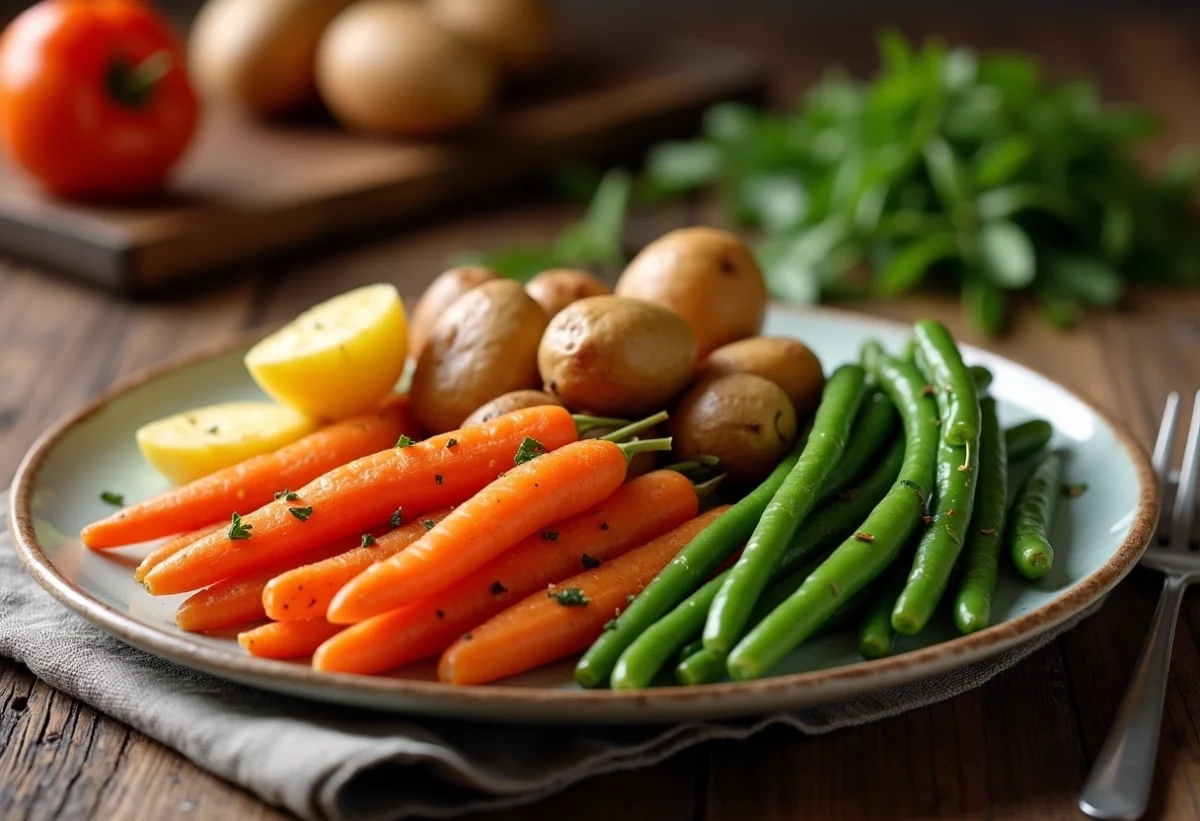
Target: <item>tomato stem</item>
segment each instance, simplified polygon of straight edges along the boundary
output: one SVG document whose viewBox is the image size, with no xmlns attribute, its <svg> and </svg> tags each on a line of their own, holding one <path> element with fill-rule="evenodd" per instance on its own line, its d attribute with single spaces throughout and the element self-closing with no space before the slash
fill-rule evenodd
<svg viewBox="0 0 1200 821">
<path fill-rule="evenodd" d="M 108 70 L 106 81 L 109 94 L 117 103 L 130 108 L 139 108 L 147 104 L 156 86 L 172 67 L 172 55 L 167 51 L 163 50 L 153 53 L 136 64 L 130 64 L 126 59 L 119 57 L 114 58 Z"/>
</svg>

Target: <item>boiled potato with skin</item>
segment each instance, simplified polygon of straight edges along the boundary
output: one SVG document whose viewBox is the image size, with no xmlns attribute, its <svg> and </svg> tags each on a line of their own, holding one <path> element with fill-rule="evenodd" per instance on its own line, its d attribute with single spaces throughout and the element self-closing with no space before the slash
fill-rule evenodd
<svg viewBox="0 0 1200 821">
<path fill-rule="evenodd" d="M 487 402 L 471 413 L 462 423 L 461 427 L 466 427 L 483 424 L 501 415 L 517 410 L 550 405 L 555 406 L 561 406 L 561 402 L 557 398 L 539 390 L 519 390 L 505 394 Z"/>
<path fill-rule="evenodd" d="M 791 402 L 781 388 L 767 379 L 749 373 L 740 373 L 703 381 L 695 385 L 681 400 L 668 421 L 668 429 L 673 439 L 673 450 L 677 459 L 690 462 L 704 455 L 716 456 L 720 460 L 718 468 L 736 482 L 756 482 L 766 477 L 790 450 L 796 439 L 797 421 Z"/>
<path fill-rule="evenodd" d="M 550 321 L 538 350 L 538 367 L 547 390 L 561 399 L 568 408 L 606 416 L 632 418 L 660 410 L 688 384 L 696 364 L 696 342 L 690 328 L 677 314 L 651 303 L 615 296 L 596 296 L 572 303 Z"/>
<path fill-rule="evenodd" d="M 270 397 L 310 415 L 325 419 L 341 419 L 371 410 L 392 391 L 405 368 L 407 333 L 403 304 L 394 285 L 376 284 L 352 290 L 309 309 L 288 325 L 258 343 L 247 354 L 244 361 L 252 377 Z"/>
<path fill-rule="evenodd" d="M 499 278 L 499 274 L 493 270 L 482 266 L 459 266 L 443 272 L 427 287 L 414 308 L 409 325 L 409 353 L 414 359 L 418 358 L 432 327 L 451 304 L 469 290 L 487 281 Z"/>
<path fill-rule="evenodd" d="M 788 395 L 798 416 L 804 418 L 814 413 L 820 400 L 825 381 L 821 364 L 814 353 L 803 343 L 795 339 L 782 337 L 754 337 L 727 344 L 713 351 L 701 365 L 698 371 L 698 378 L 708 378 L 737 373 L 751 373 L 774 382 Z"/>
<path fill-rule="evenodd" d="M 268 402 L 241 402 L 215 405 L 186 412 L 150 423 L 138 429 L 135 436 L 143 457 L 161 474 L 176 484 L 185 484 L 255 456 L 274 451 L 312 432 L 318 426 L 314 419 L 294 409 Z"/>
<path fill-rule="evenodd" d="M 544 271 L 531 278 L 525 285 L 526 290 L 542 307 L 551 318 L 568 305 L 583 298 L 610 294 L 611 290 L 602 280 L 587 272 L 574 269 L 559 268 Z"/>
<path fill-rule="evenodd" d="M 490 105 L 496 90 L 498 75 L 482 50 L 438 24 L 425 7 L 402 0 L 363 0 L 344 10 L 327 28 L 319 43 L 316 62 L 316 79 L 321 98 L 341 124 L 360 131 L 395 137 L 427 137 L 455 130 L 478 120 Z"/>
<path fill-rule="evenodd" d="M 547 62 L 552 49 L 554 30 L 553 20 L 547 0 L 427 0 L 427 4 L 434 17 L 445 27 L 482 48 L 505 73 L 516 76 L 528 75 L 540 68 Z"/>
<path fill-rule="evenodd" d="M 469 415 L 484 403 L 510 392 L 538 387 L 537 351 L 547 320 L 540 306 L 526 294 L 520 283 L 505 278 L 484 283 L 464 294 L 452 304 L 434 326 L 417 362 L 410 390 L 410 406 L 415 419 L 431 434 L 457 429 Z"/>
<path fill-rule="evenodd" d="M 202 7 L 192 28 L 188 50 L 190 75 L 205 95 L 231 102 L 244 109 L 260 115 L 277 115 L 303 106 L 317 99 L 313 65 L 319 39 L 326 26 L 347 5 L 347 0 L 209 0 Z"/>
<path fill-rule="evenodd" d="M 682 316 L 695 333 L 701 357 L 720 346 L 759 333 L 765 314 L 767 294 L 762 272 L 748 247 L 736 236 L 726 231 L 707 227 L 690 227 L 669 232 L 648 245 L 633 259 L 619 278 L 615 291 L 616 295 L 646 300 L 666 307 Z"/>
</svg>

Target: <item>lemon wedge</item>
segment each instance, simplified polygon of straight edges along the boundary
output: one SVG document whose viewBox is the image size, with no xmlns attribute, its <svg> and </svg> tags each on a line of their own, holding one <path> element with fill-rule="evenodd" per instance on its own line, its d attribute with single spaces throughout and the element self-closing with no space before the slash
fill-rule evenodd
<svg viewBox="0 0 1200 821">
<path fill-rule="evenodd" d="M 214 405 L 179 414 L 147 424 L 136 431 L 136 441 L 145 459 L 157 470 L 172 482 L 184 484 L 258 455 L 276 450 L 312 432 L 318 425 L 313 418 L 292 408 L 267 402 L 240 402 Z"/>
<path fill-rule="evenodd" d="M 402 300 L 394 285 L 376 284 L 352 290 L 307 310 L 288 325 L 255 345 L 246 355 L 245 364 L 255 381 L 271 398 L 321 419 L 341 419 L 371 410 L 394 388 L 404 369 L 407 350 L 407 328 Z"/>
</svg>

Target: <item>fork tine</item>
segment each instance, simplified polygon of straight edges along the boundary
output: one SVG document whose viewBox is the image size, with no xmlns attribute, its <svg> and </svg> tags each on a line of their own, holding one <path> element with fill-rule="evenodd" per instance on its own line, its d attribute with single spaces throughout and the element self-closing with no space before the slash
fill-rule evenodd
<svg viewBox="0 0 1200 821">
<path fill-rule="evenodd" d="M 1168 509 L 1168 502 L 1170 463 L 1174 447 L 1179 411 L 1180 395 L 1173 390 L 1167 397 L 1152 457 L 1152 466 L 1158 481 L 1160 510 L 1164 512 L 1160 515 L 1154 541 L 1165 541 L 1169 536 L 1169 518 L 1165 513 Z"/>
<path fill-rule="evenodd" d="M 1183 461 L 1180 471 L 1172 521 L 1171 547 L 1188 549 L 1192 534 L 1195 514 L 1197 482 L 1200 477 L 1200 391 L 1196 392 Z"/>
</svg>

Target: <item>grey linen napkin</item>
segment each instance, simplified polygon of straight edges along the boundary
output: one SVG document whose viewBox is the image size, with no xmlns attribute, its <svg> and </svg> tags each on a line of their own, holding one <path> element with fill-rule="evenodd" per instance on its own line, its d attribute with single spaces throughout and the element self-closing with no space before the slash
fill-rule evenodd
<svg viewBox="0 0 1200 821">
<path fill-rule="evenodd" d="M 1038 639 L 996 657 L 938 677 L 875 694 L 801 711 L 743 720 L 626 727 L 514 727 L 413 716 L 405 717 L 321 704 L 262 692 L 199 673 L 134 649 L 62 607 L 24 571 L 6 530 L 0 532 L 0 653 L 23 664 L 44 681 L 173 748 L 199 766 L 305 818 L 377 821 L 415 817 L 449 818 L 474 811 L 503 808 L 533 802 L 590 776 L 651 765 L 695 744 L 716 739 L 744 739 L 778 723 L 812 735 L 870 722 L 955 696 L 976 687 L 1038 650 L 1084 616 L 1079 616 Z"/>
</svg>

